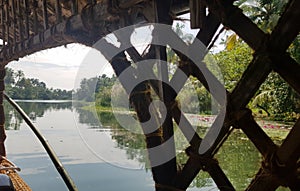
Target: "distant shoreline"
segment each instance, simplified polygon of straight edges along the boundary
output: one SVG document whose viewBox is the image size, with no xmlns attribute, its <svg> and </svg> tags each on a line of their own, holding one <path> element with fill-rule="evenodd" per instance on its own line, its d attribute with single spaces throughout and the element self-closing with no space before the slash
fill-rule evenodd
<svg viewBox="0 0 300 191">
<path fill-rule="evenodd" d="M 62 103 L 73 102 L 73 100 L 28 100 L 17 99 L 13 100 L 16 102 L 20 102 L 35 103 Z"/>
</svg>

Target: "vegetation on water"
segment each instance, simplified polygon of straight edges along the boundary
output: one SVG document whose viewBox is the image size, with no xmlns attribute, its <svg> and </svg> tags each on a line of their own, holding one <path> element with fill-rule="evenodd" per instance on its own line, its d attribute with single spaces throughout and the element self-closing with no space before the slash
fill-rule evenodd
<svg viewBox="0 0 300 191">
<path fill-rule="evenodd" d="M 10 68 L 6 68 L 5 86 L 5 91 L 8 95 L 14 99 L 29 100 L 71 100 L 72 98 L 72 91 L 63 90 L 59 89 L 48 88 L 45 83 L 39 80 L 40 79 L 30 78 L 26 78 L 23 71 L 20 70 L 16 71 Z"/>
</svg>

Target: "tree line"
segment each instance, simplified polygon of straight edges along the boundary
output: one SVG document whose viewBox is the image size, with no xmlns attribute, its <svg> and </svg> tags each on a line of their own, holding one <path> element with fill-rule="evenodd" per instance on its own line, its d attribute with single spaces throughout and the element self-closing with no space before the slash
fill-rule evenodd
<svg viewBox="0 0 300 191">
<path fill-rule="evenodd" d="M 5 91 L 8 95 L 14 99 L 31 100 L 71 100 L 72 98 L 72 90 L 67 90 L 48 88 L 45 83 L 35 78 L 26 78 L 23 71 L 20 70 L 16 71 L 10 68 L 6 68 L 5 86 Z"/>
</svg>

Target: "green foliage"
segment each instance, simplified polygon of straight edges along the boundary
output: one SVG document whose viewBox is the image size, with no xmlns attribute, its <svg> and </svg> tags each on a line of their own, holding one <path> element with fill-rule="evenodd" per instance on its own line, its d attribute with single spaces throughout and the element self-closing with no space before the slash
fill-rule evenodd
<svg viewBox="0 0 300 191">
<path fill-rule="evenodd" d="M 252 59 L 252 50 L 248 47 L 246 43 L 240 41 L 236 41 L 234 46 L 230 49 L 226 49 L 216 54 L 215 53 L 215 58 L 217 61 L 217 63 L 220 68 L 223 75 L 225 85 L 226 89 L 231 90 L 233 89 L 238 81 L 241 77 L 247 66 L 251 61 Z"/>
<path fill-rule="evenodd" d="M 110 107 L 111 105 L 111 94 L 112 88 L 116 81 L 116 77 L 109 77 L 104 74 L 101 76 L 88 79 L 83 79 L 80 83 L 80 87 L 75 91 L 74 95 L 75 99 L 81 100 L 84 101 L 91 102 L 95 101 L 97 106 L 104 107 Z"/>
<path fill-rule="evenodd" d="M 33 100 L 33 99 L 46 100 L 54 99 L 56 100 L 60 99 L 61 100 L 71 100 L 72 98 L 72 91 L 63 90 L 59 89 L 47 88 L 45 83 L 33 78 L 26 78 L 22 70 L 15 71 L 11 68 L 7 68 L 6 70 L 6 74 L 5 81 L 6 88 L 5 90 L 8 95 L 14 99 Z"/>
<path fill-rule="evenodd" d="M 292 112 L 300 113 L 300 97 L 277 73 L 271 72 L 266 81 L 263 83 L 252 102 L 252 106 L 259 106 L 272 115 L 273 119 L 278 120 L 283 120 L 281 119 L 290 120 L 294 120 L 297 118 L 293 118 Z"/>
<path fill-rule="evenodd" d="M 244 10 L 244 11 L 246 15 L 248 15 L 250 19 L 256 23 L 260 28 L 266 32 L 271 32 L 272 30 L 276 25 L 285 6 L 287 2 L 287 0 L 255 0 L 251 3 L 245 3 L 239 6 Z"/>
</svg>

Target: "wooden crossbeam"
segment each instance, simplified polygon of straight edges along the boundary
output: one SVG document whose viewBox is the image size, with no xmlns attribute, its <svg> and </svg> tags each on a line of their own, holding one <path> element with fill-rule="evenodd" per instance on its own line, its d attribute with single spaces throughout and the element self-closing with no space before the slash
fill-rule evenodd
<svg viewBox="0 0 300 191">
<path fill-rule="evenodd" d="M 263 157 L 267 157 L 270 153 L 274 153 L 276 151 L 277 147 L 269 137 L 261 128 L 256 122 L 253 117 L 252 114 L 251 110 L 247 109 L 243 110 L 242 110 L 236 114 L 237 121 L 238 127 L 240 127 L 247 136 L 253 143 L 258 150 L 262 155 Z"/>
</svg>

